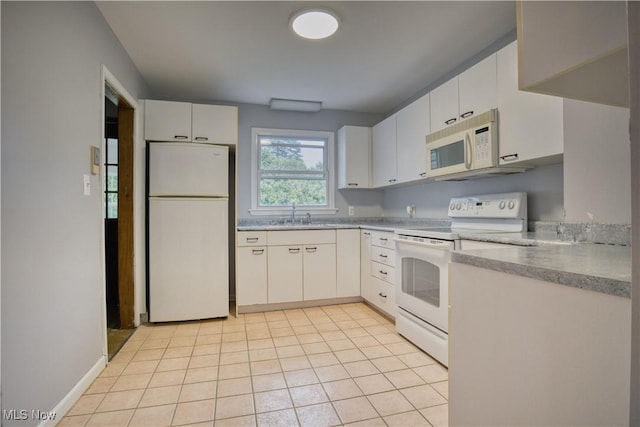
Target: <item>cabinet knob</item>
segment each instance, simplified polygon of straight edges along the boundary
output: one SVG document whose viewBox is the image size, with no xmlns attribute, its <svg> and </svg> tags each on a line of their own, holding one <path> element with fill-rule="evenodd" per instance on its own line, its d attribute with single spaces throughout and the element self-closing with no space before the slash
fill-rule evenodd
<svg viewBox="0 0 640 427">
<path fill-rule="evenodd" d="M 500 156 L 500 160 L 501 159 L 505 161 L 510 161 L 517 160 L 518 158 L 518 153 L 513 153 L 515 154 L 503 155 L 505 156 Z"/>
</svg>

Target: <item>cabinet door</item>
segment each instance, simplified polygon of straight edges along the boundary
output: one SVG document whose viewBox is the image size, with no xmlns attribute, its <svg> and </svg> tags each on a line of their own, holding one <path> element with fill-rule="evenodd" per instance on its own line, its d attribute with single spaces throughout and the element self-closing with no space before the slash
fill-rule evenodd
<svg viewBox="0 0 640 427">
<path fill-rule="evenodd" d="M 526 162 L 534 162 L 559 157 L 563 152 L 563 102 L 562 98 L 522 91 L 518 90 L 518 78 L 517 43 L 514 42 L 497 52 L 498 70 L 499 150 L 500 164 L 505 165 Z"/>
<path fill-rule="evenodd" d="M 360 296 L 361 292 L 360 282 L 361 278 L 360 273 L 360 254 L 361 250 L 360 233 L 360 229 L 350 229 L 340 230 L 337 231 L 336 257 L 337 263 L 337 297 L 343 297 Z"/>
<path fill-rule="evenodd" d="M 369 188 L 370 184 L 371 154 L 370 156 L 371 134 L 371 128 L 358 126 L 344 126 L 338 130 L 338 188 Z"/>
<path fill-rule="evenodd" d="M 192 137 L 194 142 L 200 142 L 229 145 L 237 145 L 238 121 L 238 112 L 237 107 L 212 105 L 192 104 Z"/>
<path fill-rule="evenodd" d="M 303 247 L 299 245 L 285 246 L 268 246 L 268 303 L 277 303 L 303 300 L 303 291 L 302 282 L 303 278 L 302 259 L 302 253 Z"/>
<path fill-rule="evenodd" d="M 361 230 L 360 241 L 360 267 L 361 289 L 361 297 L 371 302 L 373 293 L 370 271 L 371 245 L 371 232 L 367 230 Z"/>
<path fill-rule="evenodd" d="M 237 251 L 237 263 L 238 267 L 236 277 L 236 293 L 238 305 L 266 304 L 268 302 L 267 295 L 267 249 L 264 247 L 239 247 Z"/>
<path fill-rule="evenodd" d="M 145 140 L 152 141 L 191 141 L 191 104 L 182 102 L 161 101 L 155 100 L 145 100 Z"/>
<path fill-rule="evenodd" d="M 336 244 L 310 244 L 304 245 L 303 260 L 303 292 L 304 300 L 309 300 L 331 298 L 336 298 Z"/>
<path fill-rule="evenodd" d="M 459 99 L 458 98 L 458 78 L 457 76 L 433 90 L 430 94 L 430 124 L 432 133 L 442 129 L 459 121 L 458 116 Z"/>
<path fill-rule="evenodd" d="M 376 125 L 372 128 L 373 174 L 373 187 L 380 187 L 396 183 L 397 179 L 396 158 L 396 119 L 397 115 L 394 114 Z"/>
<path fill-rule="evenodd" d="M 493 54 L 486 58 L 459 75 L 459 120 L 463 120 L 470 117 L 483 113 L 497 106 L 497 71 L 496 54 Z"/>
<path fill-rule="evenodd" d="M 425 141 L 426 135 L 430 133 L 429 104 L 429 93 L 398 112 L 397 117 L 397 164 L 401 166 L 397 169 L 397 178 L 399 183 L 413 181 L 426 177 L 426 156 Z"/>
</svg>

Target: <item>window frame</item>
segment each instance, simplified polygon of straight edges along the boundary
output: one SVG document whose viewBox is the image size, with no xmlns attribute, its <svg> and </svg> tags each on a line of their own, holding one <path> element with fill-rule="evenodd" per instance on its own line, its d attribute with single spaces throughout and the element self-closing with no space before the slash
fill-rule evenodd
<svg viewBox="0 0 640 427">
<path fill-rule="evenodd" d="M 251 215 L 286 215 L 291 214 L 291 207 L 285 206 L 271 207 L 259 206 L 258 200 L 259 184 L 258 186 L 259 172 L 259 152 L 260 136 L 308 137 L 313 138 L 326 138 L 327 142 L 325 149 L 325 166 L 327 177 L 327 205 L 323 206 L 296 205 L 296 212 L 303 214 L 307 212 L 314 214 L 327 215 L 336 214 L 335 201 L 334 162 L 335 164 L 334 151 L 334 132 L 328 131 L 319 131 L 288 129 L 264 128 L 259 128 L 255 127 L 251 129 L 251 208 L 249 211 Z"/>
</svg>

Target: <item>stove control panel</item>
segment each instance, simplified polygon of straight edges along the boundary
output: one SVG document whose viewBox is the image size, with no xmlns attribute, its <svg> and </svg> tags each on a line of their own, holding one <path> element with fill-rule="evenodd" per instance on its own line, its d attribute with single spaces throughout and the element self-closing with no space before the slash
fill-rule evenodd
<svg viewBox="0 0 640 427">
<path fill-rule="evenodd" d="M 527 216 L 527 194 L 522 191 L 517 193 L 507 193 L 461 197 L 452 198 L 449 205 L 448 214 L 449 218 L 497 218 L 502 219 L 509 218 L 526 220 Z"/>
</svg>

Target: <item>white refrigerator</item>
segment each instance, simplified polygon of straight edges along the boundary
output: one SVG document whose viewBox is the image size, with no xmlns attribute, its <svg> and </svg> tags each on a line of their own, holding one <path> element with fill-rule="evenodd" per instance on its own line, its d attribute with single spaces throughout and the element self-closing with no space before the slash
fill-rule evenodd
<svg viewBox="0 0 640 427">
<path fill-rule="evenodd" d="M 229 316 L 228 195 L 228 147 L 194 143 L 153 142 L 148 145 L 148 242 L 149 321 L 154 322 L 181 321 Z"/>
</svg>

